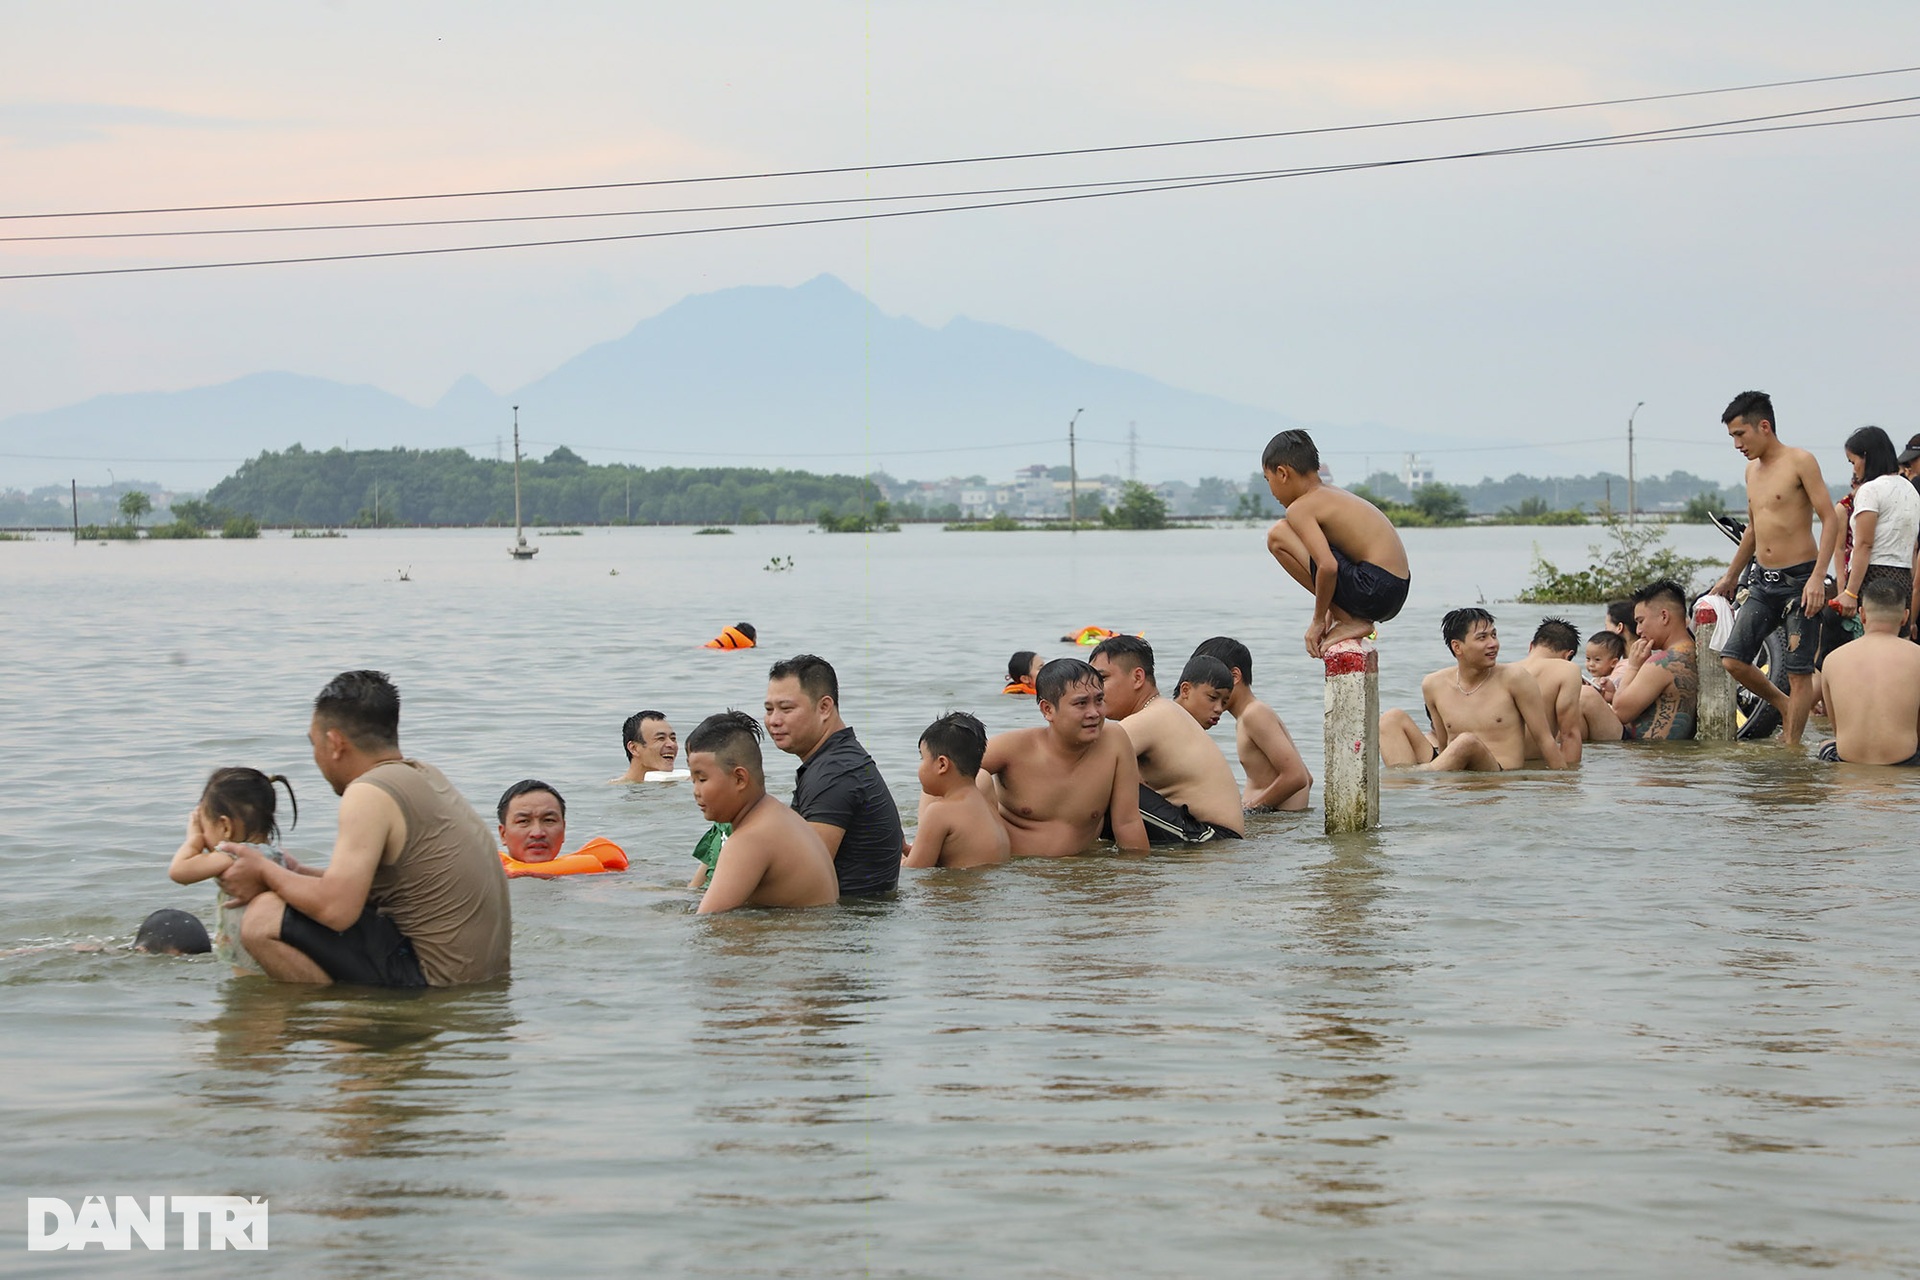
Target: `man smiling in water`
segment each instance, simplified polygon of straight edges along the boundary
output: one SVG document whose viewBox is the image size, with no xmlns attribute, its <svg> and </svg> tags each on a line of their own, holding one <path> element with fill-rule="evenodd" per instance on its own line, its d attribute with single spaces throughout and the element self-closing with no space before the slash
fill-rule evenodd
<svg viewBox="0 0 1920 1280">
<path fill-rule="evenodd" d="M 623 748 L 628 758 L 628 769 L 614 782 L 662 781 L 685 777 L 685 771 L 675 772 L 675 764 L 679 750 L 676 732 L 661 711 L 643 709 L 627 719 L 622 728 Z"/>
<path fill-rule="evenodd" d="M 1387 766 L 1412 766 L 1435 771 L 1496 772 L 1521 768 L 1528 763 L 1528 745 L 1534 744 L 1549 769 L 1569 767 L 1560 749 L 1555 725 L 1535 677 L 1517 664 L 1500 665 L 1497 630 L 1491 613 L 1471 606 L 1449 612 L 1442 621 L 1442 636 L 1456 660 L 1455 666 L 1433 672 L 1422 680 L 1422 694 L 1436 741 L 1430 741 L 1404 710 L 1387 711 L 1380 721 L 1380 751 Z"/>
<path fill-rule="evenodd" d="M 1120 847 L 1127 852 L 1147 853 L 1149 844 L 1139 811 L 1139 772 L 1126 730 L 1106 719 L 1103 683 L 1096 669 L 1077 659 L 1064 658 L 1045 663 L 1036 677 L 1036 700 L 1046 726 L 999 734 L 990 739 L 978 773 L 979 783 L 1008 829 L 1013 857 L 1067 857 L 1087 851 L 1108 822 Z"/>
</svg>

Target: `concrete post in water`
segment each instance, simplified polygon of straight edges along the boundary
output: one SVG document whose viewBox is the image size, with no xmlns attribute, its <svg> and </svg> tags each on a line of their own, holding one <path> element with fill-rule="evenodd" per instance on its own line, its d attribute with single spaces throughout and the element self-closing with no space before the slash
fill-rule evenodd
<svg viewBox="0 0 1920 1280">
<path fill-rule="evenodd" d="M 1722 664 L 1720 652 L 1711 647 L 1709 638 L 1718 621 L 1715 603 L 1704 601 L 1697 604 L 1694 616 L 1698 686 L 1695 737 L 1696 741 L 1731 742 L 1737 739 L 1737 712 L 1734 683 Z"/>
<path fill-rule="evenodd" d="M 1329 834 L 1370 829 L 1380 825 L 1378 655 L 1371 640 L 1340 642 L 1324 650 L 1325 684 L 1323 797 L 1326 830 Z"/>
</svg>

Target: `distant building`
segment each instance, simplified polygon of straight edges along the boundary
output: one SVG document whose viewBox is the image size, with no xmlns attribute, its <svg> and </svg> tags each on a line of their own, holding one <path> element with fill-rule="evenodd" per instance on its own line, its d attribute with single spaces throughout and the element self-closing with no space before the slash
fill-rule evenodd
<svg viewBox="0 0 1920 1280">
<path fill-rule="evenodd" d="M 1404 457 L 1403 471 L 1401 477 L 1403 483 L 1412 491 L 1434 482 L 1433 466 L 1415 453 L 1406 453 Z"/>
</svg>

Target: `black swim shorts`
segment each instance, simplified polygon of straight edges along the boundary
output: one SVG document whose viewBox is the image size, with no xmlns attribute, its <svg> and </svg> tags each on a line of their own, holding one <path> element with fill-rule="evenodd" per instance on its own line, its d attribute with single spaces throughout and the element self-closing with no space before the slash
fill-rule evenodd
<svg viewBox="0 0 1920 1280">
<path fill-rule="evenodd" d="M 1164 846 L 1205 843 L 1217 838 L 1242 839 L 1239 833 L 1198 820 L 1186 805 L 1176 805 L 1142 783 L 1139 787 L 1139 808 L 1150 846 Z M 1110 812 L 1101 830 L 1103 838 L 1113 839 Z"/>
<path fill-rule="evenodd" d="M 1843 762 L 1837 751 L 1837 740 L 1829 739 L 1822 742 L 1816 750 L 1816 758 L 1827 763 L 1839 763 Z M 1915 754 L 1904 760 L 1896 762 L 1886 767 L 1913 767 L 1920 768 L 1920 749 Z"/>
<path fill-rule="evenodd" d="M 1352 617 L 1377 622 L 1389 621 L 1399 614 L 1408 596 L 1410 579 L 1401 578 L 1370 562 L 1352 560 L 1337 547 L 1332 547 L 1336 568 L 1336 584 L 1332 602 Z M 1310 576 L 1317 576 L 1317 569 L 1310 558 L 1308 566 Z"/>
<path fill-rule="evenodd" d="M 1813 561 L 1778 569 L 1755 568 L 1749 580 L 1748 594 L 1736 614 L 1727 646 L 1722 651 L 1723 656 L 1751 665 L 1769 636 L 1775 629 L 1782 629 L 1785 639 L 1784 670 L 1789 674 L 1807 675 L 1814 671 L 1819 639 L 1818 620 L 1806 618 L 1801 597 L 1813 569 Z"/>
<path fill-rule="evenodd" d="M 389 919 L 368 902 L 360 918 L 345 931 L 333 931 L 290 905 L 286 906 L 280 930 L 281 940 L 305 953 L 337 983 L 396 988 L 423 988 L 427 985 L 412 944 Z"/>
</svg>

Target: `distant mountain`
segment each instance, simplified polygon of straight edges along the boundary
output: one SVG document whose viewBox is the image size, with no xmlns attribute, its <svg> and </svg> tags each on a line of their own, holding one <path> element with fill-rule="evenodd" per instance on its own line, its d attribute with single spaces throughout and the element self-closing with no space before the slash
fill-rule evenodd
<svg viewBox="0 0 1920 1280">
<path fill-rule="evenodd" d="M 288 373 L 260 373 L 220 385 L 175 392 L 116 395 L 0 422 L 8 453 L 141 460 L 141 470 L 176 486 L 209 485 L 249 456 L 299 443 L 310 449 L 473 446 L 506 433 L 516 403 L 529 453 L 538 456 L 562 443 L 591 459 L 652 465 L 743 464 L 926 478 L 979 472 L 995 479 L 1028 462 L 1065 463 L 1066 420 L 1080 408 L 1081 464 L 1088 471 L 1113 470 L 1131 422 L 1139 426 L 1142 478 L 1246 477 L 1270 434 L 1290 426 L 1312 425 L 1336 475 L 1358 477 L 1368 452 L 1376 465 L 1396 466 L 1400 451 L 1446 448 L 1459 440 L 1378 426 L 1328 427 L 1168 386 L 1143 375 L 1086 361 L 1034 334 L 959 317 L 938 329 L 886 314 L 841 281 L 826 274 L 795 288 L 748 286 L 690 297 L 517 390 L 498 395 L 471 376 L 460 379 L 435 406 L 421 407 L 381 390 Z M 6 460 L 0 486 L 44 483 L 70 474 L 68 463 Z M 1541 453 L 1509 460 L 1547 470 L 1555 461 Z"/>
</svg>

